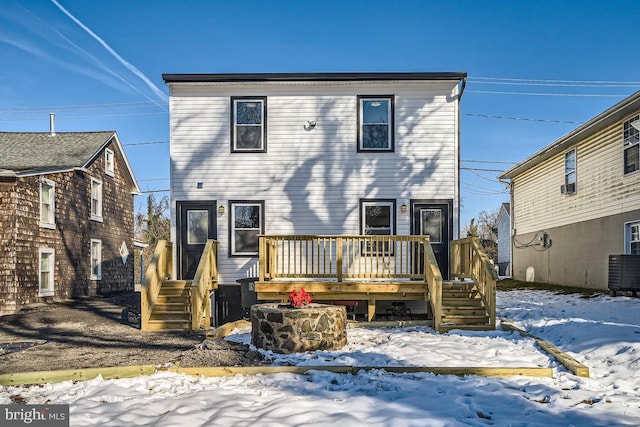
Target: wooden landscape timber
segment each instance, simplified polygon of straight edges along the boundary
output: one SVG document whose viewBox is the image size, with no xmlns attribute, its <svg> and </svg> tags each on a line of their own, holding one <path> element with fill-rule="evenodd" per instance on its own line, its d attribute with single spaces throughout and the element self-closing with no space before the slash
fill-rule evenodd
<svg viewBox="0 0 640 427">
<path fill-rule="evenodd" d="M 0 375 L 0 386 L 7 386 L 31 385 L 69 381 L 85 381 L 101 376 L 105 379 L 112 379 L 131 378 L 139 376 L 151 375 L 157 372 L 169 372 L 193 376 L 212 377 L 224 377 L 238 375 L 269 375 L 283 373 L 305 374 L 311 371 L 326 371 L 335 373 L 356 375 L 361 371 L 382 370 L 392 373 L 430 373 L 436 375 L 442 375 L 500 377 L 525 376 L 532 377 L 552 377 L 553 372 L 551 368 L 531 367 L 447 367 L 355 366 L 262 366 L 228 367 L 159 367 L 152 365 L 96 368 L 4 374 Z"/>
<path fill-rule="evenodd" d="M 520 333 L 524 337 L 532 338 L 543 350 L 555 358 L 568 370 L 572 372 L 576 376 L 588 378 L 590 377 L 589 368 L 576 360 L 552 344 L 537 337 L 509 323 L 502 321 L 501 325 L 503 329 Z"/>
</svg>

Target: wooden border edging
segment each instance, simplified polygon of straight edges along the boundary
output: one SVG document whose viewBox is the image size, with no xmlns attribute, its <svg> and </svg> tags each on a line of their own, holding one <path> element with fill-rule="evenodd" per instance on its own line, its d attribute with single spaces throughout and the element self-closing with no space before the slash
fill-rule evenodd
<svg viewBox="0 0 640 427">
<path fill-rule="evenodd" d="M 349 374 L 356 375 L 361 371 L 382 370 L 392 373 L 430 373 L 436 375 L 442 375 L 500 377 L 525 376 L 534 377 L 552 377 L 554 371 L 550 368 L 530 367 L 437 367 L 361 366 L 270 366 L 224 367 L 174 367 L 164 368 L 151 365 L 141 365 L 139 366 L 115 367 L 68 370 L 46 371 L 6 374 L 0 375 L 0 386 L 10 386 L 29 385 L 70 381 L 85 381 L 101 376 L 105 379 L 118 379 L 149 375 L 159 372 L 168 372 L 193 376 L 212 377 L 224 377 L 238 375 L 269 375 L 282 373 L 305 374 L 311 371 L 326 371 L 341 374 Z"/>
<path fill-rule="evenodd" d="M 9 386 L 50 383 L 68 381 L 85 381 L 101 376 L 105 379 L 111 379 L 130 378 L 139 376 L 150 375 L 157 372 L 156 365 L 140 365 L 136 366 L 114 367 L 61 370 L 28 372 L 22 373 L 0 374 L 0 385 L 5 386 Z"/>
<path fill-rule="evenodd" d="M 557 359 L 564 367 L 575 375 L 581 377 L 590 378 L 589 368 L 573 358 L 552 344 L 525 331 L 510 323 L 506 323 L 503 319 L 501 322 L 501 327 L 506 330 L 520 333 L 524 337 L 532 338 L 543 350 Z"/>
</svg>

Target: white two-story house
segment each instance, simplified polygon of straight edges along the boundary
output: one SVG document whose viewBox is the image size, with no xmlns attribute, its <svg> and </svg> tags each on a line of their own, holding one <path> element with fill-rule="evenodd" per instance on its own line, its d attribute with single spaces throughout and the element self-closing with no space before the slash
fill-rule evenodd
<svg viewBox="0 0 640 427">
<path fill-rule="evenodd" d="M 428 235 L 443 276 L 448 275 L 449 243 L 459 235 L 459 106 L 467 73 L 453 72 L 419 72 L 415 73 L 302 73 L 280 74 L 164 74 L 163 78 L 170 89 L 171 213 L 176 278 L 190 279 L 193 275 L 206 239 L 218 240 L 219 285 L 235 285 L 238 279 L 258 276 L 259 235 Z"/>
</svg>

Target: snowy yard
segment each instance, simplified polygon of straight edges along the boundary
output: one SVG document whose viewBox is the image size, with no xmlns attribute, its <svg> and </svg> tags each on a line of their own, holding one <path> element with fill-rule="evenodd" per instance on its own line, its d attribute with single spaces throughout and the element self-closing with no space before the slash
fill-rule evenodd
<svg viewBox="0 0 640 427">
<path fill-rule="evenodd" d="M 76 426 L 323 426 L 338 423 L 342 426 L 456 426 L 460 425 L 561 426 L 591 426 L 640 425 L 640 299 L 602 296 L 586 300 L 577 295 L 558 295 L 542 291 L 498 292 L 498 315 L 513 320 L 516 325 L 554 344 L 590 368 L 591 378 L 577 378 L 540 351 L 532 341 L 510 332 L 452 332 L 440 335 L 427 328 L 387 329 L 349 329 L 349 344 L 340 351 L 293 355 L 268 354 L 275 359 L 274 365 L 462 366 L 554 367 L 554 378 L 498 378 L 437 376 L 430 374 L 390 374 L 383 371 L 361 372 L 356 376 L 314 371 L 306 375 L 283 374 L 250 377 L 198 378 L 166 373 L 126 380 L 95 380 L 74 384 L 70 382 L 29 387 L 0 387 L 0 403 L 8 403 L 18 395 L 28 403 L 67 403 L 71 405 L 71 425 Z M 248 331 L 238 330 L 227 339 L 248 343 Z"/>
</svg>

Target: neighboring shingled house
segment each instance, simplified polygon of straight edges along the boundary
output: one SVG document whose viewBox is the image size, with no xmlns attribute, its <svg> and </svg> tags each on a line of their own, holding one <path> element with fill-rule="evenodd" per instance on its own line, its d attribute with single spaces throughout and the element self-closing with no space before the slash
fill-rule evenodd
<svg viewBox="0 0 640 427">
<path fill-rule="evenodd" d="M 133 222 L 133 194 L 139 194 L 139 189 L 116 132 L 66 132 L 52 133 L 0 132 L 0 315 L 13 313 L 30 303 L 64 299 L 79 296 L 133 290 L 134 265 L 133 252 L 134 227 Z"/>
</svg>

